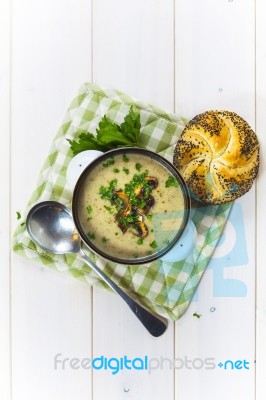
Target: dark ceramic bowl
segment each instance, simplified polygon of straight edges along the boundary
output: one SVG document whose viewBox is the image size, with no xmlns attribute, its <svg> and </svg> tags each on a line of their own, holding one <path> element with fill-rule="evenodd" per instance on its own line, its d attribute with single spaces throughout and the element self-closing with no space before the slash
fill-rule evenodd
<svg viewBox="0 0 266 400">
<path fill-rule="evenodd" d="M 173 248 L 178 241 L 185 229 L 189 220 L 190 210 L 190 196 L 186 185 L 180 174 L 172 164 L 160 155 L 150 151 L 138 148 L 119 148 L 105 153 L 92 161 L 82 173 L 77 182 L 74 191 L 72 205 L 72 211 L 75 224 L 79 234 L 84 242 L 93 252 L 102 257 L 113 262 L 121 264 L 132 265 L 145 264 L 160 258 Z M 182 221 L 177 230 L 172 234 L 170 242 L 165 244 L 163 247 L 155 250 L 150 254 L 142 256 L 136 256 L 129 258 L 124 258 L 117 256 L 117 254 L 108 251 L 108 244 L 104 247 L 95 245 L 95 241 L 89 238 L 84 225 L 84 219 L 81 218 L 80 205 L 81 196 L 87 181 L 90 175 L 99 164 L 102 164 L 112 157 L 114 158 L 119 155 L 125 155 L 129 156 L 134 155 L 144 156 L 163 166 L 177 181 L 182 192 L 184 203 L 184 210 L 182 210 Z M 114 217 L 114 224 L 115 222 L 115 215 Z"/>
</svg>

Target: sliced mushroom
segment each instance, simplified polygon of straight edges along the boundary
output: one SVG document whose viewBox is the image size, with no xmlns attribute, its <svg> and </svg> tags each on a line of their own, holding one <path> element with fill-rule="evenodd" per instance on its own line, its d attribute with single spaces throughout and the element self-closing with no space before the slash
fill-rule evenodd
<svg viewBox="0 0 266 400">
<path fill-rule="evenodd" d="M 142 209 L 142 213 L 145 215 L 149 214 L 149 213 L 151 209 L 155 203 L 155 200 L 153 196 L 150 196 L 146 202 L 146 206 Z"/>
<path fill-rule="evenodd" d="M 125 233 L 127 231 L 127 227 L 121 223 L 119 222 L 118 221 L 118 226 L 122 233 Z"/>
<path fill-rule="evenodd" d="M 158 185 L 158 179 L 156 177 L 150 176 L 146 176 L 145 179 L 148 183 L 151 190 L 155 189 Z M 139 185 L 135 190 L 135 192 L 136 196 L 145 196 L 145 187 L 143 185 Z"/>
<path fill-rule="evenodd" d="M 134 235 L 140 238 L 145 238 L 148 234 L 148 229 L 144 222 L 137 222 L 137 223 L 133 225 L 133 227 L 136 232 L 136 234 L 133 230 L 132 232 Z"/>
<path fill-rule="evenodd" d="M 120 210 L 115 217 L 118 224 L 119 229 L 124 233 L 127 231 L 128 225 L 131 225 L 134 231 L 132 233 L 140 238 L 145 238 L 148 234 L 148 229 L 144 222 L 144 215 L 149 214 L 151 208 L 155 203 L 154 197 L 150 195 L 150 191 L 154 189 L 158 186 L 158 182 L 157 178 L 148 175 L 145 179 L 148 183 L 151 190 L 147 190 L 147 186 L 140 185 L 135 189 L 135 193 L 137 197 L 145 199 L 145 207 L 141 209 L 135 206 L 130 204 L 130 198 L 122 190 L 118 190 L 113 193 L 118 199 L 122 200 L 122 204 Z M 121 218 L 131 215 L 138 216 L 138 221 L 133 223 L 127 224 L 121 222 Z"/>
<path fill-rule="evenodd" d="M 153 189 L 157 188 L 158 184 L 158 179 L 156 177 L 150 176 L 146 176 L 145 180 L 149 183 L 150 188 Z"/>
<path fill-rule="evenodd" d="M 118 190 L 114 192 L 115 196 L 121 200 L 122 200 L 123 204 L 121 210 L 117 213 L 116 218 L 118 218 L 124 216 L 129 212 L 131 208 L 129 200 L 129 198 L 122 190 Z"/>
</svg>

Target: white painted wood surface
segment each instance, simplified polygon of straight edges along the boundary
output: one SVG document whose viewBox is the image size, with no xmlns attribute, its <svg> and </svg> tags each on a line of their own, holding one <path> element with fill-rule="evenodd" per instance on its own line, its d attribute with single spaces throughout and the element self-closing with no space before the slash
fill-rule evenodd
<svg viewBox="0 0 266 400">
<path fill-rule="evenodd" d="M 11 233 L 10 226 L 10 167 L 9 161 L 10 149 L 10 57 L 11 53 L 10 44 L 11 37 L 10 33 L 10 21 L 11 13 L 9 1 L 0 1 L 0 48 L 1 52 L 0 73 L 0 114 L 1 128 L 0 165 L 0 179 L 2 187 L 0 199 L 0 294 L 0 399 L 6 399 L 10 398 L 11 392 L 11 364 L 10 341 L 10 315 L 11 311 L 10 292 L 10 237 Z"/>
<path fill-rule="evenodd" d="M 264 285 L 266 281 L 265 256 L 265 226 L 266 222 L 265 203 L 265 190 L 266 186 L 265 163 L 265 158 L 261 157 L 261 166 L 259 174 L 259 179 L 257 183 L 257 228 L 256 232 L 257 268 L 257 284 L 256 288 L 257 308 L 256 329 L 257 333 L 256 350 L 256 357 L 257 361 L 256 366 L 256 391 L 258 400 L 265 398 L 265 375 L 263 371 L 265 370 L 266 348 L 265 342 L 266 332 L 266 293 Z M 266 129 L 266 119 L 265 115 L 266 103 L 266 48 L 264 39 L 266 34 L 265 18 L 266 6 L 264 0 L 257 0 L 256 5 L 256 96 L 256 128 L 260 135 L 261 155 L 265 154 L 266 150 L 266 139 L 265 135 Z"/>
<path fill-rule="evenodd" d="M 0 75 L 0 114 L 1 124 L 0 169 L 2 188 L 0 200 L 0 399 L 24 400 L 121 399 L 151 399 L 174 398 L 180 400 L 220 400 L 265 400 L 264 374 L 266 318 L 265 281 L 265 182 L 263 158 L 266 154 L 265 140 L 266 56 L 264 15 L 266 6 L 261 0 L 205 0 L 54 0 L 13 0 L 12 6 L 7 0 L 0 0 L 0 40 L 1 52 Z M 82 82 L 90 80 L 125 91 L 129 94 L 189 118 L 206 109 L 230 109 L 242 115 L 258 133 L 261 145 L 261 168 L 257 187 L 238 201 L 237 206 L 243 216 L 248 259 L 218 271 L 219 256 L 234 239 L 234 229 L 227 224 L 224 241 L 217 250 L 216 257 L 200 283 L 198 294 L 185 315 L 177 323 L 171 323 L 165 335 L 158 339 L 151 338 L 117 297 L 101 290 L 93 289 L 78 281 L 10 253 L 10 233 L 16 224 L 16 210 L 22 210 L 33 189 L 40 168 L 67 107 Z M 53 367 L 55 354 L 62 354 L 62 358 L 123 357 L 176 358 L 176 369 L 170 369 L 168 360 L 164 360 L 164 368 L 151 371 L 126 371 L 113 375 L 108 371 L 73 369 L 66 362 L 65 369 Z M 228 359 L 245 359 L 250 362 L 250 370 L 224 370 L 216 365 Z M 215 358 L 216 369 L 196 368 L 180 367 L 187 356 L 189 360 Z M 229 295 L 235 281 L 247 290 L 246 295 Z M 199 320 L 191 315 L 195 312 L 202 315 Z M 217 291 L 223 285 L 222 294 Z M 255 350 L 257 361 L 255 372 Z"/>
</svg>

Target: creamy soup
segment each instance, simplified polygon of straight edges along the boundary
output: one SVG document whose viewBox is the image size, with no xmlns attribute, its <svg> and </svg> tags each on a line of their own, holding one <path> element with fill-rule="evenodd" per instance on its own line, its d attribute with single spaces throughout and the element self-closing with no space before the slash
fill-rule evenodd
<svg viewBox="0 0 266 400">
<path fill-rule="evenodd" d="M 84 182 L 79 197 L 78 212 L 82 227 L 90 240 L 104 254 L 121 259 L 141 258 L 153 254 L 167 246 L 176 235 L 180 228 L 184 219 L 185 205 L 183 193 L 177 180 L 167 169 L 156 161 L 147 156 L 129 152 L 123 155 L 116 155 L 99 164 L 89 173 Z"/>
</svg>

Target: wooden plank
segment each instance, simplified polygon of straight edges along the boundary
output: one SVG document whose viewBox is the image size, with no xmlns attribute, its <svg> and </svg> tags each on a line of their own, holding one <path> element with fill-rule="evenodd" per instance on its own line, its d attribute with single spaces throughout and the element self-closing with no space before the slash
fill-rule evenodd
<svg viewBox="0 0 266 400">
<path fill-rule="evenodd" d="M 173 112 L 174 96 L 173 63 L 173 2 L 168 0 L 148 0 L 144 1 L 120 0 L 98 0 L 94 5 L 94 24 L 93 63 L 94 69 L 93 76 L 95 81 L 121 90 L 144 101 L 150 102 Z M 173 327 L 171 323 L 166 333 L 160 338 L 152 338 L 145 330 L 120 299 L 113 295 L 100 290 L 94 290 L 93 306 L 94 310 L 93 337 L 93 357 L 103 356 L 108 357 L 121 357 L 125 355 L 130 358 L 147 356 L 151 358 L 163 356 L 172 359 L 173 355 Z M 109 398 L 118 400 L 127 397 L 140 400 L 151 399 L 173 398 L 174 394 L 173 383 L 173 371 L 156 369 L 150 374 L 146 371 L 129 371 L 124 370 L 115 375 L 111 374 L 110 370 L 95 371 L 93 375 L 93 392 L 95 399 L 101 399 L 105 397 L 107 392 Z"/>
<path fill-rule="evenodd" d="M 120 358 L 125 356 L 130 360 L 137 358 L 143 359 L 147 356 L 152 369 L 150 370 L 127 370 L 125 367 L 116 374 L 112 374 L 113 371 L 109 368 L 105 370 L 98 370 L 93 373 L 93 396 L 97 399 L 102 399 L 104 394 L 108 393 L 110 399 L 122 400 L 127 396 L 133 399 L 143 400 L 151 398 L 155 400 L 163 398 L 173 398 L 173 386 L 174 382 L 173 371 L 166 369 L 159 368 L 161 357 L 173 360 L 173 346 L 174 342 L 173 327 L 173 323 L 170 321 L 167 331 L 161 337 L 157 338 L 152 337 L 144 328 L 122 300 L 113 294 L 106 293 L 99 289 L 94 289 L 93 306 L 93 357 Z M 169 362 L 165 361 L 166 366 Z"/>
<path fill-rule="evenodd" d="M 177 361 L 178 368 L 183 363 L 186 357 L 194 362 L 194 368 L 190 369 L 191 363 L 176 370 L 176 397 L 181 399 L 190 398 L 197 399 L 203 397 L 207 399 L 254 399 L 255 391 L 254 383 L 255 373 L 255 331 L 254 327 L 255 281 L 255 244 L 251 236 L 255 229 L 255 222 L 254 213 L 249 211 L 254 207 L 254 190 L 238 200 L 235 206 L 240 213 L 237 218 L 230 221 L 224 233 L 224 243 L 217 249 L 216 253 L 200 284 L 196 299 L 191 304 L 186 313 L 176 324 L 176 358 L 183 361 Z M 245 360 L 249 362 L 249 370 L 224 370 L 224 366 L 217 367 L 221 361 L 224 365 L 227 360 Z M 244 236 L 247 246 L 247 257 L 242 258 L 238 252 L 240 247 L 241 251 L 246 252 L 237 241 L 241 240 Z M 232 260 L 224 261 L 225 267 L 221 267 L 221 258 L 218 254 Z M 215 368 L 209 370 L 207 363 L 215 363 Z M 243 236 L 241 217 L 244 216 L 244 234 Z M 200 319 L 193 317 L 194 312 L 201 315 Z M 188 381 L 193 381 L 193 385 L 188 385 Z M 230 243 L 235 238 L 235 243 Z M 236 260 L 234 266 L 234 256 Z"/>
<path fill-rule="evenodd" d="M 266 280 L 265 259 L 265 234 L 266 216 L 264 211 L 265 207 L 265 195 L 266 179 L 265 168 L 266 140 L 265 136 L 266 126 L 265 112 L 266 106 L 266 58 L 265 37 L 266 33 L 265 18 L 265 1 L 259 0 L 256 3 L 256 129 L 259 137 L 260 147 L 260 169 L 257 184 L 257 275 L 257 320 L 256 367 L 256 399 L 261 400 L 265 398 L 265 370 L 266 348 L 265 342 L 266 332 L 266 301 L 265 284 Z"/>
<path fill-rule="evenodd" d="M 93 36 L 94 40 L 93 49 L 93 78 L 95 82 L 122 90 L 145 101 L 169 110 L 173 110 L 174 98 L 173 99 L 174 57 L 173 24 L 174 20 L 172 0 L 134 0 L 123 1 L 119 0 L 97 0 L 94 5 L 94 27 Z"/>
<path fill-rule="evenodd" d="M 207 369 L 201 366 L 201 360 L 195 361 L 195 368 L 189 369 L 185 366 L 176 370 L 176 397 L 181 400 L 189 398 L 198 399 L 252 399 L 255 395 L 255 370 L 254 365 L 255 343 L 255 194 L 254 189 L 238 201 L 244 220 L 244 231 L 247 244 L 248 261 L 243 259 L 238 266 L 224 268 L 219 276 L 213 260 L 213 268 L 207 271 L 200 284 L 198 301 L 192 303 L 184 317 L 176 323 L 176 353 L 175 357 L 184 361 L 185 356 L 193 360 L 199 358 L 203 361 L 207 358 L 215 358 L 215 369 Z M 201 112 L 212 109 L 225 109 L 235 111 L 243 117 L 255 128 L 255 71 L 254 2 L 250 0 L 240 1 L 219 1 L 203 0 L 199 1 L 187 0 L 177 0 L 176 5 L 176 110 L 185 116 L 191 118 Z M 228 359 L 245 359 L 250 362 L 250 370 L 229 371 L 217 366 L 220 361 L 224 363 Z M 228 223 L 224 233 L 230 242 L 234 241 L 234 232 Z M 219 297 L 214 294 L 216 285 L 220 286 Z M 194 311 L 203 315 L 200 319 L 193 317 Z M 239 231 L 241 224 L 241 218 L 234 227 Z M 225 282 L 225 278 L 235 279 L 238 281 Z M 212 307 L 216 308 L 214 312 L 210 311 Z M 238 239 L 239 233 L 235 234 Z"/>
<path fill-rule="evenodd" d="M 13 228 L 16 223 L 14 211 L 23 209 L 34 187 L 39 170 L 49 150 L 50 144 L 58 128 L 70 102 L 82 82 L 91 78 L 91 1 L 81 0 L 77 3 L 73 0 L 52 2 L 52 0 L 35 2 L 31 0 L 15 1 L 13 6 L 12 95 L 12 210 Z M 80 282 L 14 255 L 12 259 L 12 292 L 13 396 L 15 400 L 33 399 L 86 398 L 91 392 L 91 371 L 82 369 L 78 371 L 66 365 L 65 369 L 55 369 L 54 358 L 60 352 L 62 358 L 78 358 L 91 357 L 91 289 Z"/>
<path fill-rule="evenodd" d="M 10 38 L 11 23 L 10 14 L 10 5 L 8 1 L 2 1 L 0 4 L 0 46 L 1 52 L 0 75 L 0 109 L 1 131 L 0 162 L 0 179 L 2 187 L 0 199 L 0 241 L 1 245 L 0 256 L 0 346 L 0 399 L 9 399 L 11 394 L 10 355 L 10 265 L 9 261 L 10 257 L 10 223 L 9 219 L 10 187 L 10 177 L 9 158 L 10 148 L 9 144 L 10 136 Z"/>
<path fill-rule="evenodd" d="M 255 59 L 254 0 L 244 0 L 240 2 L 233 0 L 221 0 L 213 2 L 212 0 L 176 0 L 176 18 L 175 22 L 176 30 L 176 72 L 175 76 L 176 84 L 176 110 L 189 118 L 198 113 L 213 109 L 225 109 L 234 111 L 242 116 L 254 127 L 254 111 L 255 103 L 254 92 L 255 76 L 254 69 Z"/>
<path fill-rule="evenodd" d="M 90 290 L 86 285 L 74 280 L 70 277 L 57 273 L 30 261 L 23 263 L 16 256 L 13 260 L 13 267 L 12 285 L 13 289 L 12 302 L 12 312 L 13 394 L 14 400 L 39 399 L 60 399 L 87 398 L 91 392 L 91 370 L 81 369 L 81 360 L 91 356 L 91 321 Z M 76 369 L 72 368 L 70 359 L 78 358 Z"/>
</svg>

